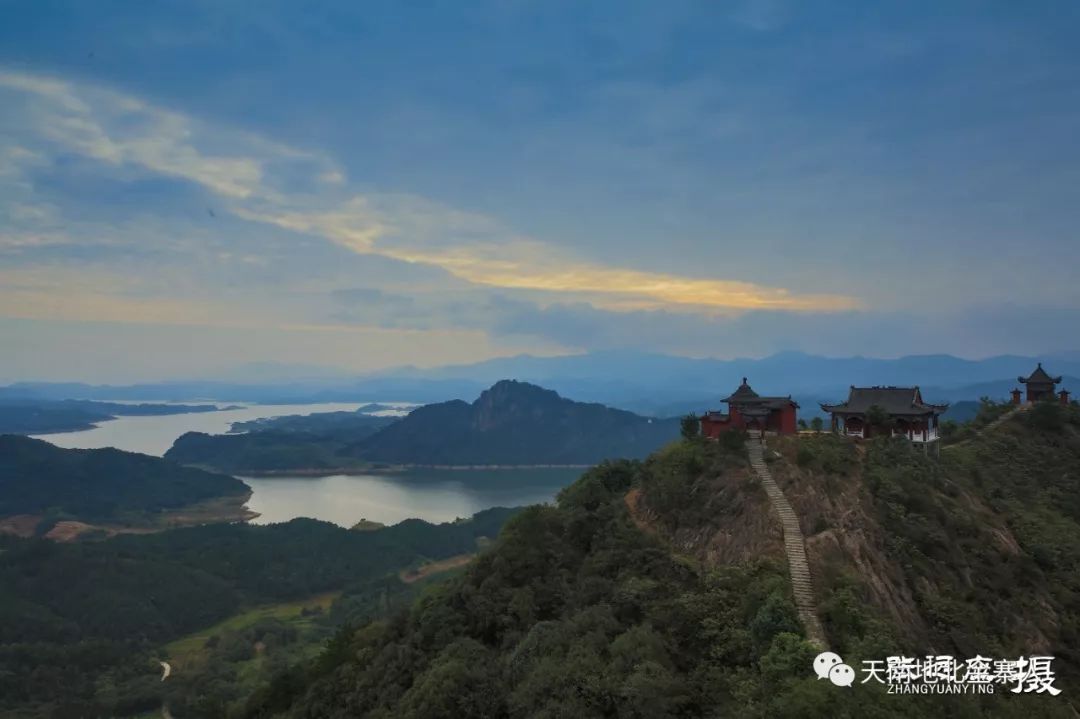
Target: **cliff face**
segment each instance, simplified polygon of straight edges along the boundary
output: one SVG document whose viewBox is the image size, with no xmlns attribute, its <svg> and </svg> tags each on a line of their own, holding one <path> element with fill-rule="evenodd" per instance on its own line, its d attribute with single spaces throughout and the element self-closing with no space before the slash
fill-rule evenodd
<svg viewBox="0 0 1080 719">
<path fill-rule="evenodd" d="M 1067 671 L 1075 671 L 1080 587 L 1076 572 L 1080 565 L 1080 413 L 1071 407 L 1047 428 L 1026 412 L 990 429 L 962 445 L 944 447 L 936 459 L 902 441 L 868 443 L 857 447 L 829 436 L 785 439 L 774 444 L 781 454 L 774 472 L 800 517 L 814 574 L 818 579 L 826 629 L 845 642 L 846 614 L 859 603 L 913 648 L 967 656 L 994 651 L 1004 655 L 1040 653 L 1056 655 Z"/>
<path fill-rule="evenodd" d="M 766 454 L 769 469 L 797 514 L 806 542 L 818 609 L 830 646 L 846 658 L 882 658 L 881 652 L 1012 657 L 1042 654 L 1054 656 L 1057 673 L 1065 683 L 1080 681 L 1080 655 L 1075 648 L 1080 632 L 1080 411 L 1074 407 L 1019 414 L 959 445 L 944 446 L 936 457 L 901 439 L 858 443 L 829 435 L 769 438 Z M 777 522 L 753 477 L 736 464 L 675 458 L 682 450 L 674 445 L 645 462 L 667 468 L 652 472 L 653 480 L 630 492 L 626 503 L 640 528 L 663 537 L 673 550 L 700 559 L 704 567 L 716 568 L 760 558 L 783 561 Z M 657 481 L 671 474 L 673 464 L 686 481 Z"/>
<path fill-rule="evenodd" d="M 561 398 L 557 393 L 531 384 L 509 380 L 503 380 L 484 391 L 472 405 L 471 423 L 474 429 L 481 432 L 490 431 L 509 424 L 548 421 L 557 422 L 571 414 L 580 406 L 586 405 Z"/>
<path fill-rule="evenodd" d="M 765 559 L 783 565 L 785 558 L 781 525 L 757 479 L 741 452 L 727 452 L 711 443 L 702 443 L 688 456 L 686 444 L 673 445 L 657 452 L 645 462 L 645 475 L 653 479 L 627 493 L 625 501 L 633 519 L 643 530 L 659 536 L 676 551 L 699 560 L 706 567 L 717 567 Z"/>
</svg>

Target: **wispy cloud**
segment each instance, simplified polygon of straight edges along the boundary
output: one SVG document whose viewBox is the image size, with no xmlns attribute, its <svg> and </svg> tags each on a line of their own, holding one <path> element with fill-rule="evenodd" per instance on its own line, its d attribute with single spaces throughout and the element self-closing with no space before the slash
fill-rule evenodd
<svg viewBox="0 0 1080 719">
<path fill-rule="evenodd" d="M 463 282 L 485 287 L 585 298 L 605 308 L 685 306 L 727 313 L 766 308 L 791 311 L 841 311 L 859 306 L 855 298 L 832 294 L 799 293 L 731 278 L 693 277 L 604 264 L 574 254 L 534 238 L 522 237 L 493 218 L 450 208 L 419 197 L 402 194 L 358 193 L 350 187 L 344 172 L 331 158 L 266 140 L 252 134 L 214 126 L 111 89 L 16 71 L 1 71 L 0 90 L 9 106 L 19 108 L 23 124 L 20 145 L 30 158 L 42 153 L 71 153 L 107 166 L 125 168 L 193 183 L 215 198 L 216 211 L 241 219 L 327 240 L 359 254 L 379 256 L 411 264 L 436 267 Z M 0 243 L 12 246 L 28 242 L 26 233 Z"/>
</svg>

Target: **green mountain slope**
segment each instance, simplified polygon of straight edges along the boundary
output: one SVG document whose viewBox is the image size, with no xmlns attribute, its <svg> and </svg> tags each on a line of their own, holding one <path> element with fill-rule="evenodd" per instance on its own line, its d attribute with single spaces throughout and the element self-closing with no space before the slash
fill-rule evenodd
<svg viewBox="0 0 1080 719">
<path fill-rule="evenodd" d="M 478 538 L 494 536 L 513 509 L 495 508 L 478 513 L 471 520 L 435 525 L 415 519 L 373 531 L 357 532 L 307 518 L 276 525 L 215 524 L 142 535 L 126 535 L 100 542 L 68 543 L 0 536 L 0 717 L 111 717 L 139 715 L 149 707 L 160 708 L 165 697 L 179 716 L 208 716 L 199 706 L 206 694 L 229 696 L 240 681 L 227 665 L 207 668 L 209 686 L 192 686 L 193 677 L 180 670 L 167 684 L 159 682 L 161 645 L 196 630 L 204 629 L 247 608 L 271 602 L 299 600 L 324 592 L 345 590 L 324 620 L 328 629 L 374 605 L 389 602 L 385 592 L 405 593 L 395 573 L 424 559 L 437 560 L 476 551 Z"/>
<path fill-rule="evenodd" d="M 677 717 L 1042 717 L 1073 716 L 1077 679 L 1076 633 L 1080 607 L 1080 487 L 1080 414 L 1075 406 L 1025 412 L 934 458 L 901 440 L 858 444 L 828 435 L 770 440 L 769 465 L 802 522 L 828 645 L 854 666 L 893 655 L 1015 658 L 1039 653 L 1052 654 L 1061 696 L 1014 694 L 1002 685 L 994 695 L 890 695 L 876 682 L 843 688 L 816 679 L 810 664 L 818 650 L 805 641 L 793 606 L 778 524 L 737 443 L 678 442 L 644 461 L 597 466 L 560 495 L 557 507 L 532 508 L 508 523 L 495 546 L 462 576 L 429 593 L 408 612 L 340 636 L 329 652 L 303 672 L 294 672 L 250 701 L 247 716 L 332 717 Z"/>
<path fill-rule="evenodd" d="M 471 404 L 459 400 L 425 406 L 412 411 L 408 416 L 345 450 L 344 454 L 374 462 L 405 464 L 469 465 L 475 464 L 589 464 L 616 457 L 641 458 L 678 435 L 678 420 L 658 420 L 595 404 L 575 402 L 561 397 L 555 392 L 522 382 L 503 380 L 486 390 Z"/>
<path fill-rule="evenodd" d="M 0 435 L 0 516 L 47 513 L 85 521 L 107 521 L 131 518 L 185 506 L 208 499 L 246 495 L 250 490 L 244 483 L 232 477 L 185 467 L 163 459 L 112 449 L 62 449 L 43 441 L 15 435 Z"/>
</svg>

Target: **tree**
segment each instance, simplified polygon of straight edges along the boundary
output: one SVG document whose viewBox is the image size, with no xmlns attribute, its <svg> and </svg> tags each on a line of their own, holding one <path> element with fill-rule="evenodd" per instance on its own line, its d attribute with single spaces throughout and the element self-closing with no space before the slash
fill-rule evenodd
<svg viewBox="0 0 1080 719">
<path fill-rule="evenodd" d="M 804 431 L 808 429 L 808 426 L 805 419 L 800 418 L 797 423 L 798 428 L 800 431 Z"/>
<path fill-rule="evenodd" d="M 940 436 L 944 439 L 950 439 L 956 436 L 961 426 L 954 420 L 946 420 L 941 423 L 939 429 Z"/>
<path fill-rule="evenodd" d="M 687 440 L 693 440 L 700 436 L 700 421 L 696 414 L 690 413 L 681 418 L 681 433 L 683 438 Z"/>
<path fill-rule="evenodd" d="M 816 433 L 820 433 L 823 429 L 824 422 L 821 417 L 814 417 L 811 421 L 811 426 L 812 430 Z"/>
<path fill-rule="evenodd" d="M 892 422 L 889 415 L 883 407 L 875 404 L 870 406 L 867 411 L 865 416 L 867 425 L 873 429 L 886 430 L 891 429 Z"/>
</svg>

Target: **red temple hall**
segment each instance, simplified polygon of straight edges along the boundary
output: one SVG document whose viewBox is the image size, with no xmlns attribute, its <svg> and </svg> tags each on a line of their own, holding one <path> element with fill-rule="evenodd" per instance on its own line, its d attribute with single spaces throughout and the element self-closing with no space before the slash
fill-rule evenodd
<svg viewBox="0 0 1080 719">
<path fill-rule="evenodd" d="M 786 434 L 795 434 L 797 430 L 797 410 L 799 406 L 790 396 L 782 397 L 759 396 L 749 385 L 745 376 L 739 388 L 723 401 L 728 404 L 728 412 L 708 411 L 700 418 L 702 433 L 705 437 L 716 438 L 722 433 L 731 429 L 751 429 Z"/>
</svg>

